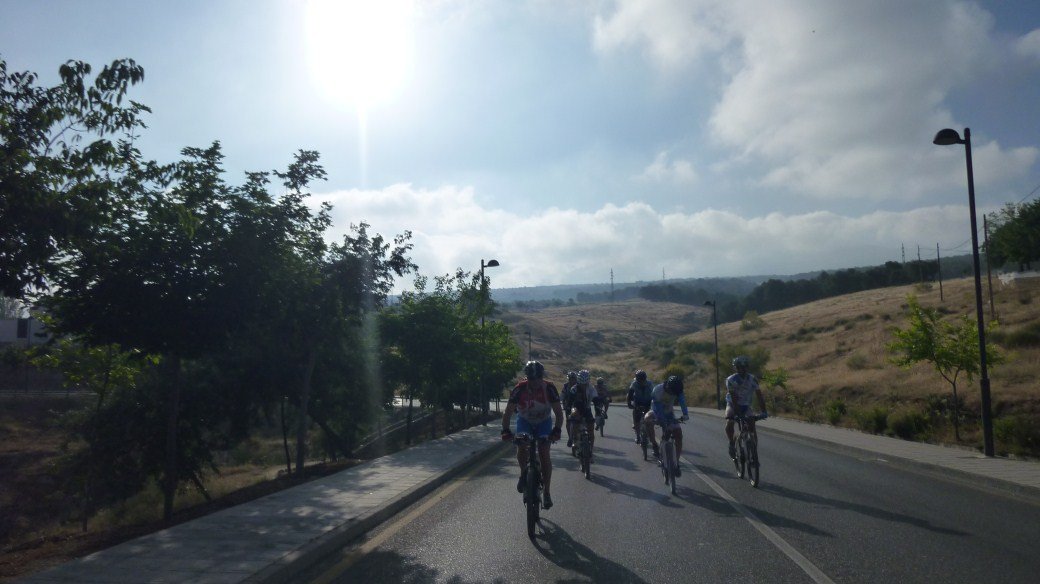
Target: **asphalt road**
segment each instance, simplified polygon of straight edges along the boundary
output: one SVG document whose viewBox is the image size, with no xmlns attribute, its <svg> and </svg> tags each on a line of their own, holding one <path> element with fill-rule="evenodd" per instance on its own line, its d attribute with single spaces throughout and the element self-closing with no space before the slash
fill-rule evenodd
<svg viewBox="0 0 1040 584">
<path fill-rule="evenodd" d="M 676 497 L 669 494 L 660 473 L 651 462 L 644 462 L 622 418 L 628 411 L 614 407 L 605 438 L 597 438 L 592 480 L 583 479 L 564 444 L 553 446 L 553 509 L 544 512 L 539 535 L 532 541 L 527 538 L 521 497 L 515 490 L 518 468 L 511 452 L 474 469 L 301 576 L 299 581 L 432 583 L 521 582 L 975 582 L 996 579 L 1006 582 L 1037 582 L 1040 571 L 1040 508 L 925 472 L 916 472 L 875 457 L 857 457 L 761 430 L 762 487 L 757 490 L 736 477 L 727 456 L 720 421 L 695 416 L 685 427 L 684 471 Z"/>
</svg>

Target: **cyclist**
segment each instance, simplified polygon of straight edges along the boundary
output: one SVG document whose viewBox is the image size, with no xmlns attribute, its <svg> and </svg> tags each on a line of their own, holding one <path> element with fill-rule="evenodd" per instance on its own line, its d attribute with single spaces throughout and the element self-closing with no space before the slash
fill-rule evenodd
<svg viewBox="0 0 1040 584">
<path fill-rule="evenodd" d="M 599 398 L 599 403 L 602 409 L 604 419 L 607 419 L 607 410 L 611 401 L 607 388 L 605 384 L 605 379 L 602 377 L 597 377 L 595 388 Z"/>
<path fill-rule="evenodd" d="M 763 396 L 757 380 L 754 375 L 749 372 L 750 364 L 749 357 L 742 355 L 734 358 L 732 364 L 737 373 L 728 377 L 725 382 L 727 390 L 725 398 L 727 404 L 725 415 L 727 420 L 725 430 L 728 440 L 728 452 L 731 459 L 735 460 L 736 454 L 734 439 L 734 415 L 747 415 L 750 411 L 753 396 L 757 396 L 762 408 L 763 418 L 767 415 Z M 750 431 L 755 432 L 754 420 L 749 420 Z"/>
<path fill-rule="evenodd" d="M 647 379 L 647 375 L 645 371 L 640 369 L 635 372 L 635 376 L 628 389 L 627 402 L 628 408 L 632 409 L 633 429 L 635 433 L 635 441 L 639 443 L 639 426 L 645 414 L 649 411 L 652 399 L 651 395 L 654 387 L 653 383 Z"/>
<path fill-rule="evenodd" d="M 559 394 L 554 384 L 544 379 L 544 367 L 539 361 L 529 361 L 524 368 L 526 378 L 518 383 L 511 392 L 502 420 L 503 428 L 501 435 L 504 441 L 513 440 L 514 436 L 510 429 L 510 423 L 513 413 L 517 412 L 516 433 L 525 433 L 539 440 L 538 449 L 540 458 L 544 490 L 543 509 L 550 509 L 553 505 L 550 493 L 551 465 L 549 441 L 554 442 L 560 440 L 563 415 Z M 517 490 L 522 493 L 526 480 L 528 450 L 518 445 L 517 450 L 517 458 L 522 474 L 517 484 Z"/>
<path fill-rule="evenodd" d="M 589 431 L 591 442 L 594 446 L 594 423 L 595 419 L 592 412 L 593 406 L 598 411 L 599 407 L 596 403 L 598 396 L 595 389 L 590 383 L 590 371 L 582 370 L 577 373 L 577 383 L 570 390 L 569 413 L 567 430 L 568 434 L 568 446 L 574 447 L 576 443 L 575 434 L 578 424 L 584 422 Z"/>
<path fill-rule="evenodd" d="M 564 384 L 561 393 L 561 398 L 563 407 L 563 411 L 569 413 L 570 411 L 570 404 L 573 398 L 573 388 L 577 383 L 577 372 L 573 371 L 567 371 L 567 380 Z"/>
<path fill-rule="evenodd" d="M 673 408 L 677 402 L 681 408 L 682 414 L 681 420 L 685 421 L 689 419 L 687 407 L 683 390 L 683 383 L 680 377 L 672 375 L 663 383 L 655 386 L 652 393 L 652 410 L 645 415 L 644 422 L 647 433 L 650 438 L 655 456 L 661 456 L 656 438 L 654 424 L 661 424 L 663 431 L 672 428 L 676 451 L 676 476 L 681 476 L 679 461 L 682 451 L 682 434 L 680 424 L 675 418 Z"/>
</svg>

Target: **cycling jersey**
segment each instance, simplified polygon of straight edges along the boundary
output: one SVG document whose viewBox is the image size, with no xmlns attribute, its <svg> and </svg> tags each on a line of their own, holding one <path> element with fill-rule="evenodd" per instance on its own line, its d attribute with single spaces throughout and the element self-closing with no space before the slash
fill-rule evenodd
<svg viewBox="0 0 1040 584">
<path fill-rule="evenodd" d="M 731 374 L 726 380 L 726 386 L 727 390 L 726 399 L 726 403 L 738 406 L 750 406 L 755 392 L 760 389 L 757 379 L 752 374 L 748 373 L 744 375 L 738 374 Z"/>
<path fill-rule="evenodd" d="M 517 384 L 511 392 L 508 403 L 515 404 L 517 415 L 533 425 L 539 424 L 551 418 L 552 404 L 561 401 L 556 386 L 550 382 L 545 382 L 540 390 L 528 388 L 528 381 L 524 380 Z"/>
<path fill-rule="evenodd" d="M 601 386 L 596 386 L 596 391 L 600 402 L 605 404 L 608 401 L 609 397 L 608 391 L 605 385 Z"/>
<path fill-rule="evenodd" d="M 655 386 L 648 380 L 641 384 L 638 380 L 633 380 L 629 388 L 628 397 L 628 401 L 640 406 L 649 406 L 652 400 L 652 393 Z"/>
<path fill-rule="evenodd" d="M 681 392 L 677 395 L 671 393 L 666 391 L 663 383 L 655 386 L 652 391 L 652 410 L 658 421 L 663 421 L 670 418 L 674 418 L 673 407 L 678 403 L 684 416 L 688 416 L 688 411 L 685 399 L 684 393 Z"/>
</svg>

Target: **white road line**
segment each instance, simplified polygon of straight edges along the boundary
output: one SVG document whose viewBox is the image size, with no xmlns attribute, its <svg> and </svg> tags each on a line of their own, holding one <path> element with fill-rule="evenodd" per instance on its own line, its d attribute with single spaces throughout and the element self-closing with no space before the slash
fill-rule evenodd
<svg viewBox="0 0 1040 584">
<path fill-rule="evenodd" d="M 688 469 L 693 469 L 695 474 L 722 498 L 726 500 L 732 507 L 740 513 L 763 535 L 774 545 L 797 565 L 815 582 L 822 584 L 835 584 L 830 578 L 768 526 L 752 512 L 737 501 L 716 482 L 698 469 L 689 460 L 683 459 Z"/>
</svg>

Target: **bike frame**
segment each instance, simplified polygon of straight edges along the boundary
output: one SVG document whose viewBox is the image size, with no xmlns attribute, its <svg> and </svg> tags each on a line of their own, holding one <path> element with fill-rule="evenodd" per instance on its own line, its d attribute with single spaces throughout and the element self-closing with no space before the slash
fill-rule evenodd
<svg viewBox="0 0 1040 584">
<path fill-rule="evenodd" d="M 520 447 L 527 448 L 528 455 L 527 470 L 527 479 L 524 489 L 523 499 L 526 507 L 528 537 L 535 538 L 535 526 L 540 518 L 541 494 L 542 488 L 541 467 L 539 445 L 546 439 L 536 439 L 528 433 L 522 433 L 517 435 L 514 441 Z"/>
</svg>

